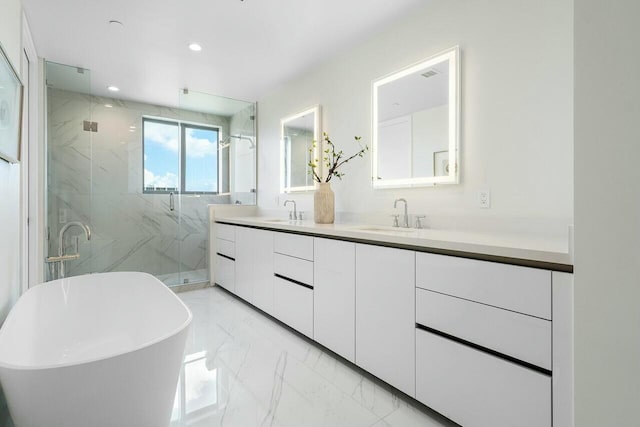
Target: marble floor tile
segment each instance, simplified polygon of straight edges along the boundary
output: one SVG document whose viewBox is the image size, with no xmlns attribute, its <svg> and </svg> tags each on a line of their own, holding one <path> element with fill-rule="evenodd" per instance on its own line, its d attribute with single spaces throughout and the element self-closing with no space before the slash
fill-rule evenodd
<svg viewBox="0 0 640 427">
<path fill-rule="evenodd" d="M 257 426 L 292 427 L 320 426 L 345 427 L 379 427 L 400 426 L 448 427 L 455 425 L 383 384 L 267 317 L 218 287 L 213 287 L 178 294 L 180 298 L 189 306 L 194 315 L 172 416 L 171 427 Z"/>
</svg>

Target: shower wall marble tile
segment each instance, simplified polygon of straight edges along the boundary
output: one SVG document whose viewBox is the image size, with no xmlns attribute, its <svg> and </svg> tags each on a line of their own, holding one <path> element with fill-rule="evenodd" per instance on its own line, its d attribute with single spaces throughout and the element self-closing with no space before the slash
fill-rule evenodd
<svg viewBox="0 0 640 427">
<path fill-rule="evenodd" d="M 162 275 L 185 271 L 207 269 L 208 231 L 208 204 L 233 202 L 230 195 L 184 195 L 176 199 L 176 210 L 169 210 L 169 194 L 143 194 L 142 116 L 175 119 L 220 126 L 223 134 L 245 131 L 244 135 L 252 135 L 253 130 L 239 129 L 249 118 L 246 112 L 237 113 L 241 118 L 230 118 L 203 113 L 93 96 L 48 88 L 48 165 L 47 169 L 48 197 L 49 255 L 57 254 L 59 229 L 67 222 L 76 220 L 88 224 L 92 230 L 92 239 L 87 242 L 79 228 L 69 230 L 64 245 L 67 253 L 75 252 L 75 236 L 79 236 L 80 260 L 67 262 L 67 276 L 92 272 L 136 270 Z M 243 189 L 237 197 L 233 193 L 233 200 L 251 201 L 247 194 L 255 195 L 254 185 Z M 98 133 L 83 131 L 83 120 L 98 122 Z"/>
</svg>

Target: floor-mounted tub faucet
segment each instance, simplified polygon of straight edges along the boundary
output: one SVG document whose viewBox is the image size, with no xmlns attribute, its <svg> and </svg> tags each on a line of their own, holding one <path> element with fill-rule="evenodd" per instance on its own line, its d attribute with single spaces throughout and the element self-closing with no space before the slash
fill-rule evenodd
<svg viewBox="0 0 640 427">
<path fill-rule="evenodd" d="M 57 262 L 59 262 L 58 278 L 65 278 L 65 261 L 68 260 L 64 254 L 64 235 L 67 230 L 73 226 L 77 226 L 83 229 L 87 240 L 91 240 L 91 231 L 88 225 L 82 223 L 77 221 L 73 221 L 65 224 L 61 229 L 59 233 L 58 248 L 58 258 Z M 79 254 L 78 253 L 69 256 L 69 259 L 75 259 L 79 258 Z M 78 248 L 76 248 L 76 252 L 78 252 Z"/>
<path fill-rule="evenodd" d="M 397 208 L 397 203 L 400 202 L 404 202 L 404 215 L 402 228 L 409 228 L 409 223 L 408 208 L 406 199 L 402 198 L 399 198 L 394 201 L 394 208 Z"/>
</svg>

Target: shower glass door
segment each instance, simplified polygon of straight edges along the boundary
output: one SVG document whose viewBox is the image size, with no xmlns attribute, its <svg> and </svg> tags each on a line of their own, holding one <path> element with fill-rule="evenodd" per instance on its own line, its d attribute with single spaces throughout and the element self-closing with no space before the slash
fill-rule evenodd
<svg viewBox="0 0 640 427">
<path fill-rule="evenodd" d="M 47 144 L 47 162 L 46 173 L 47 181 L 46 204 L 47 230 L 47 257 L 76 254 L 80 255 L 79 259 L 65 262 L 66 277 L 95 271 L 92 256 L 94 239 L 88 241 L 81 227 L 67 227 L 73 222 L 79 222 L 91 227 L 93 222 L 92 200 L 93 194 L 93 133 L 91 129 L 93 105 L 90 97 L 83 95 L 91 90 L 91 71 L 82 68 L 47 62 L 46 66 Z M 46 262 L 45 269 L 46 280 L 50 280 L 60 277 L 60 264 Z M 62 240 L 60 235 L 61 231 L 65 231 Z"/>
<path fill-rule="evenodd" d="M 140 271 L 152 274 L 171 285 L 180 283 L 181 248 L 180 233 L 180 201 L 178 193 L 170 198 L 169 192 L 149 193 L 144 191 L 143 137 L 142 118 L 148 114 L 158 115 L 159 107 L 92 95 L 91 70 L 46 62 L 47 95 L 47 193 L 48 256 L 58 254 L 59 231 L 71 221 L 78 221 L 91 227 L 91 240 L 87 241 L 81 228 L 73 227 L 66 230 L 63 240 L 64 254 L 79 253 L 79 259 L 65 262 L 66 277 L 89 273 L 117 271 Z M 56 273 L 49 268 L 48 280 L 56 278 Z"/>
<path fill-rule="evenodd" d="M 196 92 L 176 91 L 176 106 L 169 107 L 94 95 L 90 70 L 46 62 L 47 93 L 47 215 L 49 256 L 58 254 L 59 233 L 69 222 L 76 221 L 91 227 L 91 240 L 87 241 L 82 228 L 74 226 L 65 231 L 63 241 L 64 254 L 79 253 L 79 259 L 65 262 L 67 277 L 87 273 L 117 271 L 140 271 L 153 274 L 169 286 L 208 282 L 209 204 L 255 204 L 255 104 Z"/>
</svg>

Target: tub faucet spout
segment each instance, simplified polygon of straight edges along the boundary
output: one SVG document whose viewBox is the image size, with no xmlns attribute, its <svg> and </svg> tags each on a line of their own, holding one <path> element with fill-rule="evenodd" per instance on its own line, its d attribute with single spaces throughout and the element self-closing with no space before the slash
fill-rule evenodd
<svg viewBox="0 0 640 427">
<path fill-rule="evenodd" d="M 82 228 L 85 234 L 87 240 L 91 240 L 91 231 L 88 225 L 82 223 L 78 221 L 73 221 L 65 224 L 61 229 L 59 233 L 58 246 L 58 257 L 64 257 L 64 235 L 69 228 L 76 226 Z M 65 260 L 63 259 L 59 261 L 59 271 L 58 278 L 65 278 Z"/>
</svg>

